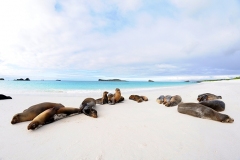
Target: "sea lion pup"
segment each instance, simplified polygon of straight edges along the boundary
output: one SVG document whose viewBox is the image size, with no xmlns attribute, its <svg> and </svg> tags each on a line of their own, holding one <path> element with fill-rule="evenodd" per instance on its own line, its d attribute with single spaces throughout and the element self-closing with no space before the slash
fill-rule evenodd
<svg viewBox="0 0 240 160">
<path fill-rule="evenodd" d="M 19 113 L 13 116 L 11 123 L 14 124 L 21 122 L 33 120 L 34 118 L 44 111 L 50 108 L 51 108 L 55 107 L 59 109 L 59 108 L 63 108 L 64 106 L 62 104 L 58 103 L 44 102 L 45 103 L 40 103 L 32 106 L 25 110 L 21 113 Z"/>
<path fill-rule="evenodd" d="M 141 96 L 137 95 L 130 95 L 129 99 L 136 101 L 139 103 L 143 101 L 143 98 Z"/>
<path fill-rule="evenodd" d="M 223 101 L 217 100 L 212 100 L 208 101 L 203 101 L 198 103 L 213 109 L 214 110 L 218 112 L 224 111 L 225 109 L 225 103 Z"/>
<path fill-rule="evenodd" d="M 108 95 L 107 97 L 108 92 L 106 91 L 104 91 L 103 94 L 102 98 L 100 98 L 96 99 L 96 104 L 107 104 L 108 102 Z"/>
<path fill-rule="evenodd" d="M 80 108 L 80 113 L 83 113 L 88 116 L 95 118 L 97 118 L 97 111 L 94 109 L 92 108 L 96 106 L 96 100 L 92 98 L 87 98 L 81 103 Z"/>
<path fill-rule="evenodd" d="M 169 103 L 172 97 L 171 95 L 166 95 L 165 97 L 164 95 L 163 102 L 164 106 L 166 103 Z"/>
<path fill-rule="evenodd" d="M 204 101 L 214 100 L 219 99 L 223 99 L 221 98 L 223 97 L 219 96 L 209 93 L 206 93 L 198 95 L 198 98 L 197 99 L 199 102 Z"/>
<path fill-rule="evenodd" d="M 160 104 L 162 104 L 164 101 L 164 95 L 160 95 L 162 96 L 160 96 L 155 100 Z"/>
<path fill-rule="evenodd" d="M 0 100 L 11 99 L 12 99 L 12 97 L 1 94 L 0 95 Z"/>
<path fill-rule="evenodd" d="M 227 115 L 223 114 L 220 113 L 208 107 L 198 103 L 182 103 L 178 105 L 178 112 L 181 113 L 190 115 L 196 117 L 207 119 L 209 119 L 221 122 L 230 123 L 234 122 L 234 119 L 233 119 Z"/>
<path fill-rule="evenodd" d="M 178 95 L 174 95 L 176 96 L 172 96 L 172 97 L 167 99 L 167 101 L 164 105 L 168 107 L 175 106 L 179 104 L 182 100 L 182 98 Z"/>
<path fill-rule="evenodd" d="M 39 126 L 42 125 L 46 124 L 51 123 L 54 121 L 54 115 L 58 112 L 56 111 L 60 108 L 56 107 L 55 107 L 48 109 L 41 113 L 33 119 L 31 123 L 29 124 L 27 128 L 28 128 L 29 131 L 30 129 L 33 130 Z"/>
</svg>

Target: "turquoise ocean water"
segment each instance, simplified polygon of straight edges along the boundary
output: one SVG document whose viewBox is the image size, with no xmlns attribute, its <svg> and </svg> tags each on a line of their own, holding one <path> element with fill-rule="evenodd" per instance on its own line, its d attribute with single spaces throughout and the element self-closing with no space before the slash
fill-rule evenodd
<svg viewBox="0 0 240 160">
<path fill-rule="evenodd" d="M 81 94 L 94 92 L 97 93 L 101 93 L 106 90 L 107 91 L 114 92 L 115 88 L 119 88 L 123 91 L 131 91 L 146 90 L 150 90 L 165 87 L 180 86 L 193 84 L 190 82 L 138 82 L 130 81 L 126 82 L 122 82 L 100 81 L 47 81 L 33 81 L 35 80 L 29 81 L 11 81 L 3 80 L 5 81 L 0 81 L 0 94 L 25 94 L 23 93 L 32 94 L 43 94 L 50 93 L 56 94 L 60 93 L 75 94 Z"/>
</svg>

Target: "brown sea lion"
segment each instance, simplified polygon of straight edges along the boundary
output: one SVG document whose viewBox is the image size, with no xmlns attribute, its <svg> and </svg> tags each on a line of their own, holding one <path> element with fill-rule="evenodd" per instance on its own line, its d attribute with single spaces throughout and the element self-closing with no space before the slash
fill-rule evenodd
<svg viewBox="0 0 240 160">
<path fill-rule="evenodd" d="M 56 111 L 60 108 L 56 107 L 55 107 L 48 109 L 41 113 L 33 119 L 31 123 L 29 124 L 27 128 L 28 128 L 29 131 L 30 129 L 33 130 L 38 127 L 38 126 L 43 125 L 50 123 L 52 123 L 54 120 L 54 115 L 58 112 Z"/>
<path fill-rule="evenodd" d="M 182 98 L 178 95 L 174 95 L 176 96 L 172 96 L 169 100 L 169 97 L 166 103 L 163 104 L 168 107 L 169 107 L 178 105 L 182 100 Z"/>
<path fill-rule="evenodd" d="M 234 119 L 233 119 L 227 115 L 223 114 L 220 113 L 208 107 L 198 103 L 180 103 L 178 106 L 178 112 L 181 113 L 190 115 L 196 117 L 207 119 L 209 119 L 221 122 L 230 123 L 234 122 Z"/>
<path fill-rule="evenodd" d="M 121 98 L 121 92 L 119 88 L 116 88 L 115 91 L 115 93 L 112 99 L 112 104 L 118 103 Z"/>
<path fill-rule="evenodd" d="M 134 95 L 130 95 L 129 99 L 136 101 L 139 103 L 144 101 L 148 101 L 148 98 L 145 96 Z"/>
<path fill-rule="evenodd" d="M 45 102 L 43 103 L 37 104 L 32 106 L 25 110 L 21 113 L 19 113 L 13 116 L 11 123 L 14 124 L 21 122 L 33 120 L 34 118 L 44 111 L 50 108 L 51 108 L 55 107 L 59 109 L 59 108 L 63 108 L 64 106 L 62 104 L 58 103 Z"/>
<path fill-rule="evenodd" d="M 198 103 L 211 108 L 218 112 L 224 111 L 225 109 L 225 103 L 223 101 L 217 100 L 212 100 L 208 101 L 203 101 Z"/>
<path fill-rule="evenodd" d="M 92 98 L 87 98 L 81 103 L 80 108 L 80 112 L 83 113 L 88 116 L 95 118 L 97 118 L 97 111 L 94 109 L 92 108 L 96 106 L 96 100 Z"/>
<path fill-rule="evenodd" d="M 155 100 L 160 104 L 162 104 L 164 101 L 164 97 L 166 96 L 162 95 L 160 96 Z"/>
<path fill-rule="evenodd" d="M 143 101 L 143 98 L 137 95 L 130 95 L 129 99 L 136 101 L 139 103 Z"/>
<path fill-rule="evenodd" d="M 223 97 L 219 96 L 209 93 L 206 93 L 198 95 L 198 98 L 197 99 L 199 102 L 204 101 L 214 100 L 219 99 L 223 99 L 221 98 Z"/>
<path fill-rule="evenodd" d="M 108 95 L 107 97 L 108 92 L 106 91 L 104 91 L 103 94 L 102 98 L 100 98 L 96 99 L 96 104 L 107 104 L 108 102 Z"/>
</svg>

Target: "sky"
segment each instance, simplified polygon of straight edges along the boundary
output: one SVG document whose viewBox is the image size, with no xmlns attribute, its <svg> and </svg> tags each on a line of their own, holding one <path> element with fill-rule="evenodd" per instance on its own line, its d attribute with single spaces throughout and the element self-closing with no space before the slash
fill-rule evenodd
<svg viewBox="0 0 240 160">
<path fill-rule="evenodd" d="M 57 79 L 66 80 L 92 80 L 117 78 L 127 80 L 141 80 L 172 81 L 210 79 L 240 76 L 240 0 L 164 0 L 66 0 L 0 0 L 0 78 L 10 79 L 23 78 L 29 78 L 33 80 L 53 80 Z"/>
</svg>

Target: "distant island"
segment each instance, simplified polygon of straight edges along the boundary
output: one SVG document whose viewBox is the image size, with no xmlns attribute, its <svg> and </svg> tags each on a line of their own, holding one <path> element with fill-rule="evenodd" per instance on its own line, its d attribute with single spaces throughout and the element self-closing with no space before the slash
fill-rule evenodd
<svg viewBox="0 0 240 160">
<path fill-rule="evenodd" d="M 4 78 L 0 78 L 0 80 L 4 80 Z"/>
<path fill-rule="evenodd" d="M 98 79 L 98 81 L 119 81 L 128 82 L 126 80 L 114 79 L 106 79 L 108 80 L 102 79 Z"/>
<path fill-rule="evenodd" d="M 14 79 L 14 81 L 30 81 L 30 79 L 28 78 L 25 79 L 21 78 L 19 79 Z"/>
<path fill-rule="evenodd" d="M 58 79 L 57 79 L 56 81 L 62 81 Z"/>
<path fill-rule="evenodd" d="M 148 82 L 155 82 L 152 80 L 148 80 Z"/>
<path fill-rule="evenodd" d="M 240 76 L 236 77 L 227 79 L 219 79 L 207 80 L 197 81 L 198 83 L 205 82 L 217 81 L 228 80 L 235 80 L 240 79 Z"/>
</svg>

